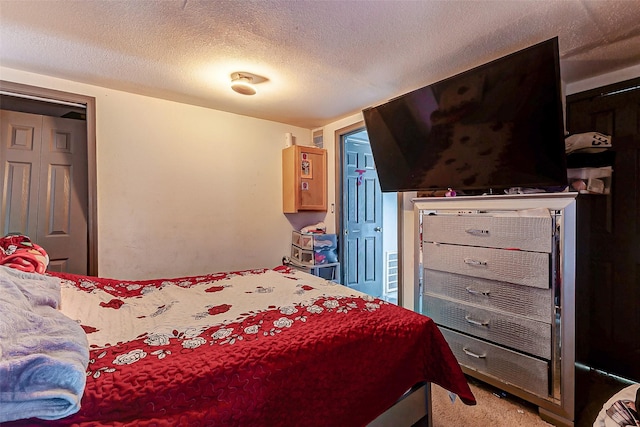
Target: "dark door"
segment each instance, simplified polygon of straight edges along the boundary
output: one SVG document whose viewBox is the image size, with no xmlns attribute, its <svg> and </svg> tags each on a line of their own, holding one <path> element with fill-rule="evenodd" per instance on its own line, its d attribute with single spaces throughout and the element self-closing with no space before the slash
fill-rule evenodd
<svg viewBox="0 0 640 427">
<path fill-rule="evenodd" d="M 573 95 L 567 96 L 567 128 L 570 133 L 597 131 L 612 136 L 612 157 L 613 175 L 610 195 L 579 195 L 578 200 L 577 272 L 576 276 L 577 320 L 577 361 L 592 367 L 636 381 L 640 381 L 640 98 L 640 77 L 625 82 Z"/>
<path fill-rule="evenodd" d="M 382 225 L 382 194 L 367 134 L 364 130 L 344 136 L 343 153 L 343 168 L 344 172 L 343 189 L 344 258 L 344 279 L 343 284 L 376 297 L 381 297 L 383 293 Z"/>
</svg>

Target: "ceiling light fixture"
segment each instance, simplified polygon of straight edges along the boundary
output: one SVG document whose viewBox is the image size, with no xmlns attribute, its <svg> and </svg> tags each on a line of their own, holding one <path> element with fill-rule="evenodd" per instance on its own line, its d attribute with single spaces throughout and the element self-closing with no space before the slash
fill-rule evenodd
<svg viewBox="0 0 640 427">
<path fill-rule="evenodd" d="M 251 76 L 241 73 L 236 72 L 231 75 L 231 88 L 236 92 L 245 95 L 252 95 L 256 94 L 256 90 L 253 84 L 253 79 Z"/>
</svg>

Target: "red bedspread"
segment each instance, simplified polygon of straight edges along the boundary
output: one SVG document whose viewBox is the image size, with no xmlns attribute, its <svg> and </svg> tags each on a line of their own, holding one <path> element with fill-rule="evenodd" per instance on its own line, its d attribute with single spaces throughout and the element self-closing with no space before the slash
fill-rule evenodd
<svg viewBox="0 0 640 427">
<path fill-rule="evenodd" d="M 53 273 L 63 279 L 62 311 L 80 323 L 87 332 L 91 349 L 87 383 L 80 412 L 65 419 L 38 423 L 49 425 L 93 425 L 107 423 L 112 425 L 265 426 L 364 426 L 393 404 L 409 388 L 422 380 L 436 383 L 457 394 L 465 403 L 474 404 L 475 400 L 453 355 L 433 321 L 427 317 L 304 273 L 280 267 L 274 270 L 256 270 L 177 279 L 129 282 Z M 37 419 L 7 424 L 30 424 Z"/>
</svg>

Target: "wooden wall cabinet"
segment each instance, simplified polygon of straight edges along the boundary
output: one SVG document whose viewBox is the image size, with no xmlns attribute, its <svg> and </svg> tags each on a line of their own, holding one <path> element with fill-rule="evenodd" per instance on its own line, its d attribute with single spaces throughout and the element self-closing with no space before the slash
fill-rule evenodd
<svg viewBox="0 0 640 427">
<path fill-rule="evenodd" d="M 282 155 L 283 187 L 283 213 L 296 213 L 300 211 L 327 211 L 327 157 L 326 150 L 309 146 L 294 145 L 283 150 Z"/>
</svg>

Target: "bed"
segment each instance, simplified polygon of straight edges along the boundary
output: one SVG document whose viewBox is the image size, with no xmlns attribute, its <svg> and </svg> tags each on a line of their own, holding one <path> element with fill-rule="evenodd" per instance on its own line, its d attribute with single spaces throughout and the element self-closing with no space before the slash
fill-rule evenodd
<svg viewBox="0 0 640 427">
<path fill-rule="evenodd" d="M 0 282 L 12 291 L 0 290 L 1 306 L 23 299 L 45 305 L 27 308 L 37 314 L 58 316 L 55 322 L 67 321 L 61 332 L 48 330 L 38 333 L 11 320 L 9 330 L 1 328 L 0 376 L 5 373 L 5 381 L 0 381 L 0 408 L 2 426 L 43 425 L 85 426 L 101 424 L 151 426 L 169 425 L 210 426 L 363 426 L 384 418 L 384 413 L 416 385 L 436 383 L 457 395 L 465 404 L 475 404 L 475 399 L 457 362 L 432 319 L 287 266 L 168 279 L 126 281 L 52 272 L 29 273 L 0 265 Z M 32 360 L 29 375 L 22 373 L 16 361 L 20 356 L 33 358 L 34 353 L 46 356 L 39 363 Z M 56 358 L 69 361 L 62 371 L 43 379 L 33 372 L 53 372 L 62 367 L 46 367 Z M 7 352 L 7 333 L 13 345 L 29 341 L 30 350 Z M 33 297 L 38 288 L 45 289 L 47 296 Z M 34 340 L 44 334 L 42 349 Z"/>
</svg>

